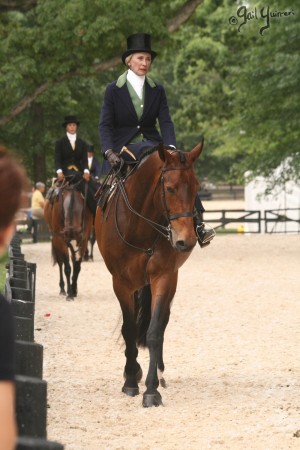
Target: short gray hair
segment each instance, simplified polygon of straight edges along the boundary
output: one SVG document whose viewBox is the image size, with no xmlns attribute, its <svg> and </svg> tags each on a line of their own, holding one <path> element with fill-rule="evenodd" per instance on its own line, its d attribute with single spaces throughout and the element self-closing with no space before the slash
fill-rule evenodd
<svg viewBox="0 0 300 450">
<path fill-rule="evenodd" d="M 35 186 L 37 189 L 40 189 L 45 187 L 45 184 L 42 182 L 37 182 Z"/>
<path fill-rule="evenodd" d="M 133 54 L 128 55 L 125 59 L 125 65 L 128 66 L 128 62 L 129 63 L 131 59 Z"/>
</svg>

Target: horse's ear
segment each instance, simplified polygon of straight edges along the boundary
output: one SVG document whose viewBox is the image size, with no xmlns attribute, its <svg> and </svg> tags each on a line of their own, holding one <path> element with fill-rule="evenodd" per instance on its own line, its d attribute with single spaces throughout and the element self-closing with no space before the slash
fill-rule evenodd
<svg viewBox="0 0 300 450">
<path fill-rule="evenodd" d="M 191 150 L 190 154 L 191 156 L 192 162 L 196 162 L 195 161 L 200 155 L 202 151 L 204 143 L 204 138 L 202 138 L 201 142 Z"/>
<path fill-rule="evenodd" d="M 166 159 L 166 151 L 164 147 L 164 144 L 163 143 L 159 143 L 157 147 L 157 150 L 159 154 L 160 159 L 163 161 L 167 160 Z"/>
</svg>

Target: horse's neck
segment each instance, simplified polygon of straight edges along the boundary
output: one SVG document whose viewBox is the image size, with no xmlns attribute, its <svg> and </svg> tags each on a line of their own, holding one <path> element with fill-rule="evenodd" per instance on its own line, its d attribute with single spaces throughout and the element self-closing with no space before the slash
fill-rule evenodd
<svg viewBox="0 0 300 450">
<path fill-rule="evenodd" d="M 153 196 L 159 184 L 162 162 L 156 153 L 146 157 L 127 180 L 125 186 L 130 202 L 134 203 L 136 208 L 140 210 L 146 208 L 153 203 Z"/>
</svg>

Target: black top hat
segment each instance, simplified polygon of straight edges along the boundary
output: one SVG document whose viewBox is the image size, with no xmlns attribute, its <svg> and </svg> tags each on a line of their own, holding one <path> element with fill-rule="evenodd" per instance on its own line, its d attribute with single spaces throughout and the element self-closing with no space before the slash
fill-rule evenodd
<svg viewBox="0 0 300 450">
<path fill-rule="evenodd" d="M 95 153 L 94 152 L 94 145 L 92 144 L 88 144 L 87 147 L 87 152 Z"/>
<path fill-rule="evenodd" d="M 130 55 L 134 53 L 141 52 L 146 52 L 151 54 L 152 60 L 157 56 L 157 53 L 151 49 L 151 37 L 149 34 L 141 33 L 135 33 L 137 34 L 130 35 L 127 39 L 127 50 L 123 53 L 122 58 L 123 63 L 125 64 L 125 59 Z"/>
<path fill-rule="evenodd" d="M 66 127 L 67 124 L 72 123 L 76 123 L 78 127 L 80 124 L 80 122 L 76 116 L 72 115 L 67 115 L 69 116 L 65 116 L 64 121 L 62 124 L 63 127 Z"/>
</svg>

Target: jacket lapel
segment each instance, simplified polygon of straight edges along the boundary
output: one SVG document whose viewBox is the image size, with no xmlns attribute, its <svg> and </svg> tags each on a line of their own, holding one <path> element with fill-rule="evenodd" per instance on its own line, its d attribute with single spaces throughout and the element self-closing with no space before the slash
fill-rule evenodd
<svg viewBox="0 0 300 450">
<path fill-rule="evenodd" d="M 119 77 L 116 84 L 116 91 L 119 98 L 126 107 L 129 113 L 134 116 L 135 119 L 138 119 L 137 115 L 126 84 L 127 76 L 127 71 Z M 150 109 L 153 102 L 158 94 L 158 90 L 155 83 L 151 78 L 147 77 L 145 83 L 145 89 L 144 108 L 143 113 L 140 120 L 147 114 Z"/>
<path fill-rule="evenodd" d="M 137 115 L 133 104 L 131 98 L 126 84 L 125 84 L 121 87 L 116 87 L 116 91 L 119 98 L 121 102 L 125 105 L 126 109 L 128 109 L 128 113 L 129 113 L 134 116 L 135 119 L 137 119 Z"/>
<path fill-rule="evenodd" d="M 65 140 L 65 144 L 66 148 L 67 148 L 73 152 L 74 151 L 70 142 L 67 136 L 68 135 L 65 135 L 64 140 Z M 76 148 L 76 140 L 75 142 L 75 150 Z"/>
<path fill-rule="evenodd" d="M 145 89 L 144 108 L 143 113 L 141 117 L 141 121 L 143 119 L 145 115 L 147 115 L 150 109 L 153 102 L 158 94 L 158 89 L 156 89 L 156 86 L 153 87 L 148 84 L 148 82 L 145 82 Z"/>
</svg>

